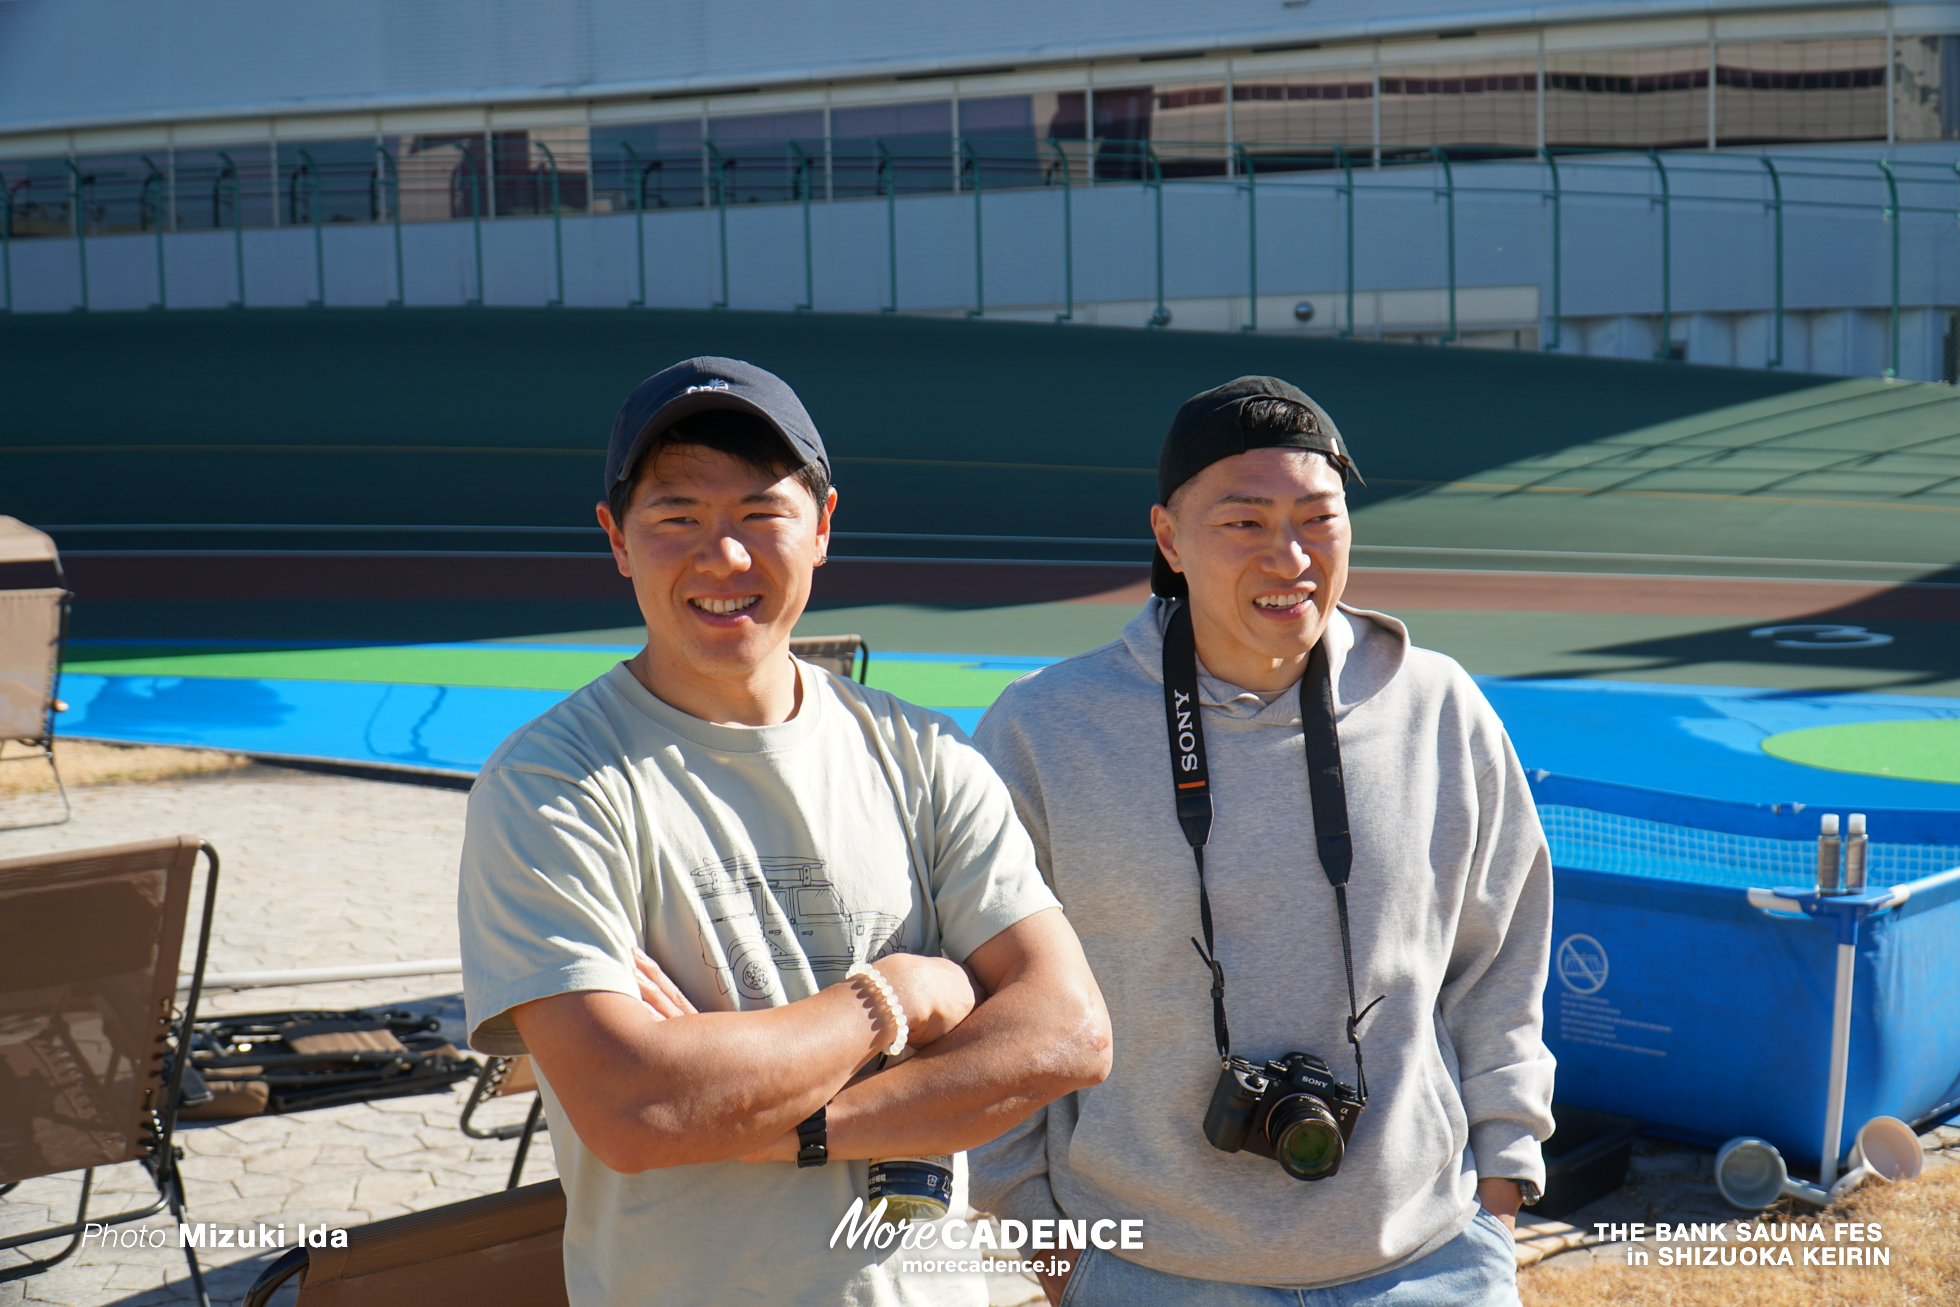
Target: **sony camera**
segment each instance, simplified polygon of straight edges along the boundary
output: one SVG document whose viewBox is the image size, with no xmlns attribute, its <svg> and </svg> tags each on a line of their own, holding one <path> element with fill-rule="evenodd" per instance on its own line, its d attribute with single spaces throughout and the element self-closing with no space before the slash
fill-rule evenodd
<svg viewBox="0 0 1960 1307">
<path fill-rule="evenodd" d="M 1334 1079 L 1323 1059 L 1308 1053 L 1290 1052 L 1263 1067 L 1233 1056 L 1222 1070 L 1203 1123 L 1206 1137 L 1215 1148 L 1232 1154 L 1243 1150 L 1276 1160 L 1288 1175 L 1308 1181 L 1332 1177 L 1337 1171 L 1364 1103 L 1355 1089 Z"/>
</svg>

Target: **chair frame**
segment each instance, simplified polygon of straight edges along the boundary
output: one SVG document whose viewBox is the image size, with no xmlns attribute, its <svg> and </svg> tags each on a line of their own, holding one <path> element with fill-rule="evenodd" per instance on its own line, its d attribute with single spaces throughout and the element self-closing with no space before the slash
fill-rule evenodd
<svg viewBox="0 0 1960 1307">
<path fill-rule="evenodd" d="M 0 1239 L 0 1252 L 69 1236 L 69 1243 L 55 1255 L 0 1269 L 0 1284 L 32 1277 L 66 1260 L 78 1249 L 85 1228 L 92 1224 L 106 1227 L 143 1219 L 167 1208 L 180 1225 L 184 1223 L 186 1201 L 183 1180 L 178 1163 L 182 1151 L 174 1142 L 178 1104 L 194 1022 L 204 983 L 220 872 L 220 856 L 207 840 L 197 846 L 208 862 L 194 966 L 180 1018 L 173 1023 L 177 1053 L 169 1059 L 169 1073 L 161 1088 L 161 1104 L 150 1109 L 150 1152 L 140 1160 L 159 1190 L 155 1201 L 114 1215 L 90 1218 L 87 1211 L 95 1167 L 85 1168 L 76 1219 L 66 1224 L 26 1232 Z M 184 1249 L 196 1298 L 201 1307 L 211 1306 L 196 1250 L 187 1244 Z M 158 965 L 176 966 L 174 958 Z M 1 1195 L 17 1186 L 0 1187 Z"/>
<path fill-rule="evenodd" d="M 533 1136 L 543 1127 L 541 1093 L 534 1099 L 523 1123 L 499 1126 L 484 1130 L 472 1125 L 473 1113 L 490 1098 L 502 1096 L 499 1091 L 516 1060 L 510 1057 L 487 1055 L 485 1065 L 473 1085 L 460 1117 L 459 1127 L 468 1138 L 482 1140 L 519 1140 L 506 1190 L 518 1188 Z"/>
<path fill-rule="evenodd" d="M 43 733 L 39 738 L 22 740 L 23 744 L 40 751 L 5 757 L 6 740 L 0 740 L 0 763 L 45 760 L 53 773 L 64 814 L 56 820 L 0 826 L 4 830 L 37 828 L 64 824 L 72 818 L 72 805 L 54 755 L 55 716 L 67 708 L 60 698 L 60 679 L 74 595 L 66 587 L 66 580 L 57 558 L 53 565 L 61 594 L 58 632 L 53 654 L 52 676 L 45 711 Z"/>
</svg>

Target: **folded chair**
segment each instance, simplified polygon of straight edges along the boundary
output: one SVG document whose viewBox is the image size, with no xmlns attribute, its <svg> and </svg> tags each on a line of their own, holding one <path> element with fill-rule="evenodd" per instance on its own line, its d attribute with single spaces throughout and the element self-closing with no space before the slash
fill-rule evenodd
<svg viewBox="0 0 1960 1307">
<path fill-rule="evenodd" d="M 556 1179 L 349 1229 L 347 1248 L 292 1248 L 272 1262 L 246 1294 L 242 1307 L 266 1307 L 280 1288 L 298 1275 L 297 1307 L 478 1307 L 488 1303 L 522 1304 L 526 1307 L 562 1307 L 567 1304 L 562 1251 L 565 1198 Z"/>
<path fill-rule="evenodd" d="M 173 1135 L 184 1061 L 175 1054 L 189 1042 L 203 983 L 219 872 L 217 851 L 194 835 L 0 861 L 0 1195 L 29 1179 L 82 1170 L 81 1200 L 73 1222 L 0 1238 L 0 1251 L 66 1238 L 67 1245 L 52 1256 L 0 1268 L 0 1283 L 35 1275 L 72 1255 L 88 1225 L 108 1226 L 143 1219 L 167 1207 L 180 1224 L 184 1218 L 184 1192 Z M 95 1167 L 140 1161 L 158 1190 L 154 1202 L 111 1215 L 90 1217 L 88 1205 Z M 195 864 L 201 850 L 208 863 L 194 965 L 182 1013 L 172 1013 Z M 199 1304 L 209 1305 L 194 1248 L 184 1249 Z"/>
<path fill-rule="evenodd" d="M 527 1155 L 535 1133 L 543 1127 L 541 1096 L 533 1099 L 524 1122 L 481 1129 L 472 1124 L 474 1113 L 490 1099 L 538 1092 L 538 1082 L 529 1057 L 520 1055 L 514 1057 L 488 1056 L 464 1106 L 458 1125 L 467 1137 L 478 1140 L 515 1138 L 519 1141 L 506 1189 L 513 1190 L 518 1187 Z"/>
<path fill-rule="evenodd" d="M 26 823 L 5 828 L 61 824 L 73 813 L 53 754 L 54 715 L 67 707 L 57 697 L 70 598 L 52 539 L 11 517 L 0 516 L 0 762 L 44 761 L 52 768 L 64 815 L 55 821 Z M 8 754 L 10 744 L 27 750 Z"/>
<path fill-rule="evenodd" d="M 870 654 L 867 643 L 858 635 L 792 638 L 789 649 L 797 657 L 830 670 L 847 679 L 854 677 L 863 683 L 867 675 Z"/>
</svg>

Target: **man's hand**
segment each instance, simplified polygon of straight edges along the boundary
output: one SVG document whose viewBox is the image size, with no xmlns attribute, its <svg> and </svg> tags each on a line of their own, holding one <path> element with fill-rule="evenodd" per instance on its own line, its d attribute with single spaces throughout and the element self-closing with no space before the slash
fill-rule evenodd
<svg viewBox="0 0 1960 1307">
<path fill-rule="evenodd" d="M 1479 1180 L 1477 1191 L 1478 1200 L 1483 1207 L 1499 1217 L 1506 1228 L 1515 1232 L 1515 1219 L 1522 1203 L 1522 1192 L 1517 1183 L 1510 1179 L 1491 1178 Z"/>
<path fill-rule="evenodd" d="M 904 1011 L 909 1027 L 909 1046 L 921 1049 L 936 1042 L 966 1019 L 983 997 L 965 968 L 946 959 L 896 953 L 878 960 L 873 965 L 890 983 Z"/>
<path fill-rule="evenodd" d="M 634 959 L 641 998 L 661 1020 L 684 1015 L 699 1015 L 697 1010 L 678 987 L 665 974 L 654 959 L 636 945 L 634 949 Z"/>
</svg>

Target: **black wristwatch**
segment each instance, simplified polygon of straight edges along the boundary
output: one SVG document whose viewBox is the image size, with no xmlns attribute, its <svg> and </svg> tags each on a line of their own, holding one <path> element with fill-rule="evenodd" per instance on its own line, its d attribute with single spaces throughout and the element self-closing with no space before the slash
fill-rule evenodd
<svg viewBox="0 0 1960 1307">
<path fill-rule="evenodd" d="M 800 1146 L 795 1162 L 799 1168 L 804 1168 L 824 1165 L 828 1159 L 827 1130 L 827 1107 L 819 1107 L 813 1114 L 798 1125 L 797 1130 Z"/>
</svg>

